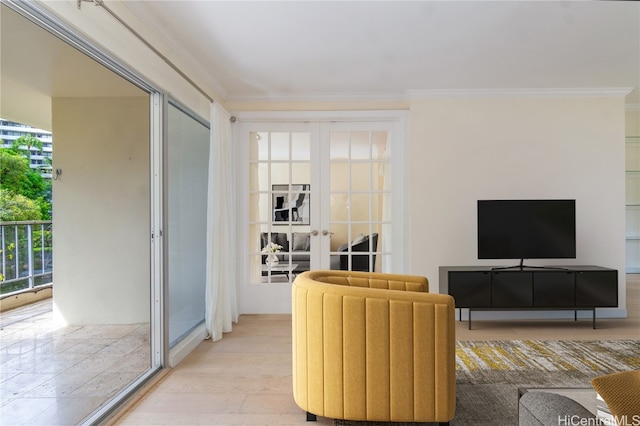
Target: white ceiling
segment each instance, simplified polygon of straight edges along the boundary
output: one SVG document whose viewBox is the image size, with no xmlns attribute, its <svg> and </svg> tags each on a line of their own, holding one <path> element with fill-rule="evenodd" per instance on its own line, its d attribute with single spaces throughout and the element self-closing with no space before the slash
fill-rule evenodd
<svg viewBox="0 0 640 426">
<path fill-rule="evenodd" d="M 635 88 L 626 102 L 640 102 L 640 2 L 624 1 L 287 1 L 125 1 L 126 5 L 163 39 L 189 67 L 188 73 L 194 73 L 226 99 L 325 97 L 402 97 L 411 91 L 458 91 L 536 89 Z"/>
<path fill-rule="evenodd" d="M 634 88 L 626 103 L 640 103 L 640 1 L 498 1 L 410 1 L 227 1 L 123 0 L 174 52 L 169 56 L 186 65 L 184 70 L 226 99 L 252 99 L 405 98 L 409 91 L 452 91 L 541 89 Z M 0 116 L 46 129 L 51 127 L 50 99 L 55 96 L 139 96 L 145 93 L 60 40 L 14 13 L 2 3 L 0 17 L 1 21 Z"/>
</svg>

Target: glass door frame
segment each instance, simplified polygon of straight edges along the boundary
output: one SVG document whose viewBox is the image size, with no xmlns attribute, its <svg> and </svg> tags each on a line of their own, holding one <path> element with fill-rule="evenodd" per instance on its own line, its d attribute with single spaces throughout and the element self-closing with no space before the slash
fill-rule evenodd
<svg viewBox="0 0 640 426">
<path fill-rule="evenodd" d="M 311 132 L 312 157 L 322 153 L 313 151 L 315 145 L 319 150 L 327 149 L 320 138 L 322 125 L 331 128 L 331 123 L 343 123 L 347 126 L 351 124 L 358 128 L 372 126 L 376 129 L 383 128 L 391 131 L 393 192 L 395 196 L 392 212 L 391 268 L 394 273 L 405 273 L 408 269 L 408 260 L 405 254 L 410 244 L 406 230 L 408 219 L 407 176 L 406 172 L 405 149 L 408 138 L 407 129 L 408 111 L 390 111 L 262 112 L 236 112 L 235 139 L 237 176 L 238 232 L 238 297 L 239 313 L 291 313 L 291 292 L 289 283 L 266 286 L 251 282 L 249 272 L 249 193 L 250 189 L 249 174 L 249 150 L 248 137 L 251 132 L 280 130 L 290 132 L 306 131 Z M 311 202 L 311 225 L 309 229 L 318 231 L 320 238 L 322 230 L 318 227 L 324 223 L 328 225 L 328 217 L 321 216 L 319 203 Z M 321 188 L 322 173 L 319 167 L 311 167 L 311 188 Z M 329 266 L 328 247 L 326 249 L 327 257 L 319 263 L 312 250 L 311 259 L 312 265 Z"/>
<path fill-rule="evenodd" d="M 163 190 L 162 175 L 163 171 L 162 146 L 165 135 L 164 120 L 166 93 L 148 80 L 131 69 L 66 23 L 44 6 L 36 2 L 20 1 L 15 0 L 2 3 L 53 36 L 58 38 L 147 93 L 149 97 L 149 191 L 150 203 L 149 207 L 150 241 L 149 246 L 150 272 L 150 366 L 146 372 L 126 385 L 115 395 L 106 401 L 96 410 L 83 420 L 82 425 L 93 425 L 104 421 L 117 410 L 132 396 L 152 379 L 167 365 L 168 349 L 163 322 L 165 318 L 162 262 L 163 262 L 162 216 Z"/>
</svg>

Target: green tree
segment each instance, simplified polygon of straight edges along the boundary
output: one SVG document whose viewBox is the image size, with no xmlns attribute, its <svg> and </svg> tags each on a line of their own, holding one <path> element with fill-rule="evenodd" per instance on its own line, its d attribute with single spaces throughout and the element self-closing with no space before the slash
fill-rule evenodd
<svg viewBox="0 0 640 426">
<path fill-rule="evenodd" d="M 2 188 L 15 193 L 20 193 L 25 185 L 28 185 L 27 173 L 29 172 L 30 167 L 27 159 L 12 149 L 10 148 L 0 148 L 0 183 L 2 184 Z"/>
<path fill-rule="evenodd" d="M 30 162 L 31 156 L 31 150 L 33 147 L 38 148 L 39 151 L 42 151 L 43 146 L 41 141 L 31 134 L 27 134 L 22 136 L 15 140 L 11 148 L 13 151 L 25 153 L 25 155 Z"/>
<path fill-rule="evenodd" d="M 0 221 L 16 221 L 37 220 L 41 220 L 42 217 L 41 208 L 36 201 L 19 194 L 16 194 L 2 188 L 0 191 Z"/>
<path fill-rule="evenodd" d="M 46 181 L 38 172 L 30 168 L 29 161 L 31 147 L 37 146 L 40 150 L 42 146 L 41 142 L 31 135 L 26 135 L 16 140 L 10 148 L 0 148 L 0 184 L 4 190 L 13 195 L 20 195 L 35 202 L 40 212 L 40 219 L 46 220 L 50 219 L 51 204 L 50 199 L 51 195 L 50 182 Z M 18 202 L 13 200 L 15 206 L 24 205 L 22 201 Z M 5 198 L 10 196 L 5 194 Z M 28 213 L 29 217 L 33 214 Z"/>
</svg>

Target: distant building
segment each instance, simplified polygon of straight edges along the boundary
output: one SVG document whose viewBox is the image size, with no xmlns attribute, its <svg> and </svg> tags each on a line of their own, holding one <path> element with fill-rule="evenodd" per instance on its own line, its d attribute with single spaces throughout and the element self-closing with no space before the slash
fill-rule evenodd
<svg viewBox="0 0 640 426">
<path fill-rule="evenodd" d="M 30 134 L 36 137 L 41 142 L 43 147 L 41 151 L 36 148 L 32 148 L 31 153 L 31 159 L 30 168 L 41 170 L 41 175 L 45 178 L 50 178 L 52 177 L 50 164 L 45 161 L 45 158 L 52 159 L 52 133 L 48 131 L 13 122 L 0 118 L 0 137 L 4 142 L 4 147 L 11 147 L 16 139 L 24 135 Z"/>
</svg>

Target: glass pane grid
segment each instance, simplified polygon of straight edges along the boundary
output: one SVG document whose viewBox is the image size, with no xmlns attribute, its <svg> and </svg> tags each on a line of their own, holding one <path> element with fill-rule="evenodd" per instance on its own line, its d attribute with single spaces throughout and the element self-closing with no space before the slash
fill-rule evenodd
<svg viewBox="0 0 640 426">
<path fill-rule="evenodd" d="M 381 234 L 385 228 L 391 225 L 387 210 L 383 211 L 386 201 L 388 204 L 391 191 L 384 180 L 391 164 L 385 146 L 389 132 L 378 132 L 360 131 L 354 132 L 337 133 L 334 141 L 331 133 L 331 142 L 335 142 L 336 149 L 331 151 L 330 168 L 332 184 L 330 190 L 332 205 L 330 229 L 335 230 L 340 239 L 333 244 L 329 255 L 341 257 L 342 268 L 347 260 L 349 269 L 362 270 L 379 270 L 382 266 L 381 257 L 389 258 L 388 251 L 380 250 L 381 239 L 377 241 L 375 250 L 373 244 L 374 240 L 370 238 L 368 248 L 361 245 L 356 249 L 364 249 L 354 251 L 350 243 L 362 235 Z M 336 251 L 338 244 L 342 245 L 347 244 L 344 251 Z M 340 143 L 347 146 L 345 150 L 339 147 Z"/>
<path fill-rule="evenodd" d="M 292 266 L 297 263 L 294 256 L 309 254 L 309 252 L 292 251 L 292 237 L 294 232 L 299 231 L 288 222 L 274 223 L 275 205 L 280 202 L 276 197 L 282 199 L 282 208 L 277 209 L 280 217 L 292 218 L 295 213 L 299 213 L 295 201 L 303 192 L 309 200 L 310 189 L 301 189 L 292 185 L 308 185 L 310 181 L 310 145 L 311 137 L 309 132 L 283 132 L 267 132 L 259 134 L 267 143 L 257 161 L 253 155 L 249 164 L 260 171 L 250 190 L 250 197 L 260 197 L 260 201 L 250 208 L 260 210 L 260 215 L 250 215 L 250 243 L 249 248 L 251 281 L 260 283 L 283 282 L 291 282 L 295 278 Z M 279 261 L 271 270 L 265 263 L 266 254 L 262 251 L 265 241 L 275 241 L 275 234 L 287 234 L 288 251 L 286 246 L 277 254 Z M 278 243 L 282 244 L 278 236 Z"/>
<path fill-rule="evenodd" d="M 332 213 L 328 228 L 337 236 L 332 243 L 332 249 L 337 250 L 336 243 L 347 243 L 361 235 L 382 234 L 391 224 L 387 211 L 382 210 L 388 201 L 392 191 L 387 187 L 383 175 L 388 173 L 387 166 L 391 165 L 386 146 L 389 133 L 385 131 L 367 131 L 354 131 L 330 132 L 329 164 L 337 164 L 338 169 L 331 168 L 332 178 L 330 192 L 332 209 L 337 208 L 336 213 Z M 310 146 L 310 133 L 282 132 L 268 132 L 258 135 L 268 140 L 267 156 L 251 162 L 267 168 L 268 184 L 260 186 L 260 190 L 250 192 L 255 197 L 260 195 L 261 201 L 257 204 L 263 209 L 262 196 L 269 199 L 267 210 L 272 211 L 272 193 L 271 188 L 273 184 L 294 184 L 300 173 L 293 169 L 293 165 L 305 165 L 310 163 L 310 156 L 306 151 Z M 376 252 L 369 246 L 367 251 L 353 251 L 347 246 L 350 266 L 353 259 L 369 257 L 370 269 L 377 269 L 381 266 L 380 257 L 389 257 L 389 252 L 381 250 L 379 239 Z M 273 228 L 270 220 L 263 216 L 258 221 L 254 215 L 249 225 L 260 232 L 264 230 L 285 233 L 291 236 L 294 230 L 290 226 Z M 282 251 L 280 255 L 311 254 L 307 251 Z M 274 144 L 284 150 L 285 145 L 288 152 L 274 155 Z M 330 251 L 331 255 L 344 255 L 346 252 Z M 262 252 L 252 252 L 252 256 L 263 257 Z M 273 166 L 283 168 L 274 174 Z M 289 264 L 295 263 L 290 255 L 287 260 Z M 257 247 L 252 244 L 251 249 L 260 249 L 260 242 Z M 292 193 L 288 190 L 286 194 L 291 199 Z M 267 273 L 268 279 L 274 274 Z"/>
</svg>

